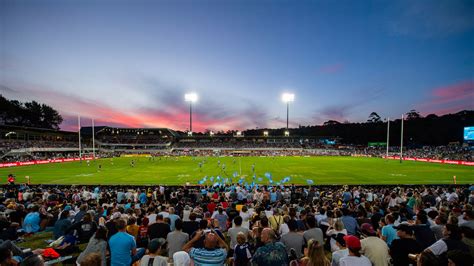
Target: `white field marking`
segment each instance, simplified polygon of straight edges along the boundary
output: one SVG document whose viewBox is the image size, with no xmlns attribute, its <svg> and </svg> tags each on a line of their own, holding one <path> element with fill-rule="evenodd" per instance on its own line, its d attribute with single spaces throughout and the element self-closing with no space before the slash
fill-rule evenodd
<svg viewBox="0 0 474 266">
<path fill-rule="evenodd" d="M 188 174 L 181 174 L 176 176 L 179 178 L 186 177 L 190 177 L 190 175 Z"/>
<path fill-rule="evenodd" d="M 389 174 L 392 176 L 406 176 L 408 175 L 402 174 Z"/>
<path fill-rule="evenodd" d="M 77 177 L 82 177 L 91 176 L 95 175 L 92 173 L 90 174 L 82 174 L 74 175 Z"/>
</svg>

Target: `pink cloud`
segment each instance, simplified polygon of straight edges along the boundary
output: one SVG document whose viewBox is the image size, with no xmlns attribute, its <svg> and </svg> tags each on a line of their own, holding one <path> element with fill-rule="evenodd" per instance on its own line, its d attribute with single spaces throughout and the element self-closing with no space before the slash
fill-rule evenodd
<svg viewBox="0 0 474 266">
<path fill-rule="evenodd" d="M 443 114 L 457 112 L 466 109 L 474 109 L 474 80 L 466 80 L 458 83 L 436 88 L 432 90 L 428 101 L 421 104 L 420 108 L 423 113 L 432 113 Z"/>
<path fill-rule="evenodd" d="M 344 69 L 344 64 L 340 63 L 336 63 L 336 64 L 327 65 L 323 66 L 319 69 L 319 72 L 327 74 L 331 74 L 335 73 L 340 72 Z"/>
<path fill-rule="evenodd" d="M 82 125 L 89 126 L 93 117 L 95 120 L 95 125 L 100 126 L 104 125 L 108 126 L 141 128 L 162 127 L 178 130 L 187 130 L 189 127 L 189 110 L 187 106 L 179 102 L 169 102 L 165 105 L 158 108 L 139 108 L 132 110 L 125 110 L 119 106 L 110 106 L 98 100 L 92 100 L 71 95 L 67 93 L 57 92 L 48 89 L 29 86 L 16 90 L 18 93 L 20 90 L 22 95 L 27 95 L 33 99 L 47 104 L 58 110 L 64 119 L 61 128 L 62 130 L 77 131 L 77 116 L 81 115 Z M 193 131 L 203 131 L 207 129 L 216 130 L 243 129 L 259 126 L 262 122 L 254 118 L 258 117 L 265 118 L 265 114 L 257 107 L 250 108 L 233 112 L 220 112 L 207 106 L 195 108 L 193 115 Z"/>
</svg>

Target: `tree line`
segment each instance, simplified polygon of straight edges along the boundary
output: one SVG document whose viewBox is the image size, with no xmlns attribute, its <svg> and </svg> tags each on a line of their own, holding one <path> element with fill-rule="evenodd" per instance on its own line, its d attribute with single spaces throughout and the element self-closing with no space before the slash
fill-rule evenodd
<svg viewBox="0 0 474 266">
<path fill-rule="evenodd" d="M 414 147 L 418 147 L 424 145 L 446 145 L 452 142 L 463 143 L 463 133 L 464 127 L 474 126 L 474 111 L 470 110 L 466 110 L 453 114 L 448 114 L 440 116 L 433 114 L 423 117 L 415 110 L 411 110 L 405 115 L 404 124 L 404 145 Z M 338 137 L 342 143 L 349 144 L 367 145 L 370 142 L 386 142 L 387 132 L 387 122 L 382 120 L 378 114 L 374 112 L 369 115 L 367 122 L 359 123 L 343 123 L 333 120 L 326 121 L 323 125 L 303 126 L 294 129 L 290 129 L 291 135 L 306 136 L 317 136 Z M 389 145 L 396 146 L 400 144 L 401 130 L 401 119 L 390 120 L 390 134 Z M 261 136 L 266 129 L 253 129 L 242 132 L 247 136 Z M 282 136 L 286 128 L 275 130 L 271 130 L 272 134 Z"/>
<path fill-rule="evenodd" d="M 35 101 L 27 102 L 21 102 L 17 100 L 9 100 L 0 94 L 0 125 L 8 125 L 32 127 L 59 130 L 59 127 L 63 120 L 62 116 L 53 108 L 45 104 L 41 104 Z"/>
</svg>

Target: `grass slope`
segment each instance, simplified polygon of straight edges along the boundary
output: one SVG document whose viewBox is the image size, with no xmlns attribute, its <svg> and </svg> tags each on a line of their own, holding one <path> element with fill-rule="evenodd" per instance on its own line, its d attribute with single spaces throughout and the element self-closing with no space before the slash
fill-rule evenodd
<svg viewBox="0 0 474 266">
<path fill-rule="evenodd" d="M 224 176 L 230 178 L 236 172 L 244 177 L 247 182 L 252 183 L 252 164 L 255 164 L 255 172 L 258 177 L 262 177 L 263 181 L 258 183 L 268 183 L 268 179 L 263 176 L 267 172 L 272 173 L 274 182 L 278 182 L 285 177 L 292 177 L 289 183 L 300 184 L 307 184 L 307 179 L 313 179 L 315 185 L 320 184 L 445 184 L 452 183 L 452 177 L 456 174 L 458 183 L 469 184 L 474 183 L 474 167 L 454 165 L 405 161 L 401 163 L 395 160 L 386 160 L 378 158 L 326 157 L 215 157 L 185 157 L 157 158 L 153 161 L 143 157 L 129 158 L 102 159 L 92 162 L 89 167 L 86 162 L 81 163 L 77 162 L 27 166 L 0 169 L 0 183 L 6 183 L 6 178 L 9 173 L 17 175 L 17 182 L 25 182 L 24 176 L 30 176 L 32 184 L 152 184 L 181 185 L 186 183 L 195 184 L 205 176 Z M 136 163 L 135 167 L 131 167 L 129 162 L 133 159 Z M 200 169 L 198 162 L 206 161 Z M 222 164 L 226 164 L 226 171 L 222 171 Z M 98 170 L 98 164 L 102 165 L 102 170 Z M 232 179 L 237 182 L 239 177 Z"/>
</svg>

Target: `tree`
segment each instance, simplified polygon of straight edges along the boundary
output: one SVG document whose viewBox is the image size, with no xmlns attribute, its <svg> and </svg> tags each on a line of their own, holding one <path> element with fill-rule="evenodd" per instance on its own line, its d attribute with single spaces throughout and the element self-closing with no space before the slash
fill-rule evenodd
<svg viewBox="0 0 474 266">
<path fill-rule="evenodd" d="M 411 110 L 410 111 L 406 113 L 406 119 L 409 120 L 413 120 L 418 119 L 423 117 L 419 114 L 419 112 L 414 109 L 413 109 Z"/>
<path fill-rule="evenodd" d="M 367 122 L 370 123 L 377 123 L 382 121 L 380 116 L 375 112 L 372 112 L 369 116 Z"/>
<path fill-rule="evenodd" d="M 35 101 L 22 103 L 16 100 L 8 100 L 0 94 L 0 124 L 44 128 L 58 130 L 61 123 L 62 123 L 63 119 L 57 111 L 51 107 L 45 104 L 41 104 Z"/>
<path fill-rule="evenodd" d="M 329 120 L 323 123 L 324 126 L 335 125 L 341 124 L 340 122 L 333 120 Z"/>
</svg>

